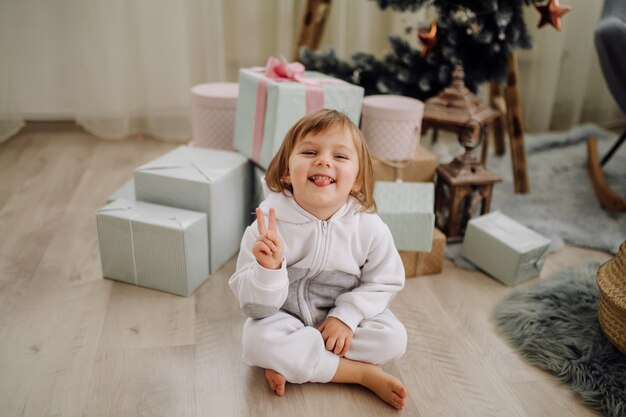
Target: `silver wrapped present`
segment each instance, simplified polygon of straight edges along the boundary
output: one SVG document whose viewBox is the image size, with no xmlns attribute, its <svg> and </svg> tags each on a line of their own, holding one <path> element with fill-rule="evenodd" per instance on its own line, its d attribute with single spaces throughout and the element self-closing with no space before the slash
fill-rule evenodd
<svg viewBox="0 0 626 417">
<path fill-rule="evenodd" d="M 99 210 L 96 215 L 103 274 L 107 278 L 185 296 L 191 295 L 209 276 L 208 263 L 207 214 L 124 199 L 117 199 Z"/>
<path fill-rule="evenodd" d="M 462 255 L 481 269 L 501 282 L 509 286 L 514 286 L 539 275 L 546 259 L 551 241 L 547 238 L 535 232 L 498 211 L 497 211 L 469 220 L 462 248 Z"/>
<path fill-rule="evenodd" d="M 250 222 L 251 190 L 251 165 L 247 158 L 237 152 L 182 146 L 136 169 L 134 175 L 136 200 L 142 201 L 205 213 L 207 217 L 209 268 L 210 273 L 214 273 L 238 252 L 244 231 Z"/>
</svg>

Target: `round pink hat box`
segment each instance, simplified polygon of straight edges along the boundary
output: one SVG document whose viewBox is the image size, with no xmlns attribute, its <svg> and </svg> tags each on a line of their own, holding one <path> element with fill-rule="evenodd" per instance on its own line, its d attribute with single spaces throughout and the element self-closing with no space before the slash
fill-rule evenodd
<svg viewBox="0 0 626 417">
<path fill-rule="evenodd" d="M 208 83 L 194 86 L 191 90 L 192 102 L 192 138 L 188 145 L 193 146 L 229 150 L 233 150 L 235 115 L 238 92 L 238 83 Z"/>
<path fill-rule="evenodd" d="M 419 143 L 424 109 L 424 103 L 414 98 L 394 95 L 370 95 L 363 98 L 361 129 L 370 151 L 373 155 L 386 160 L 399 161 L 412 159 Z"/>
</svg>

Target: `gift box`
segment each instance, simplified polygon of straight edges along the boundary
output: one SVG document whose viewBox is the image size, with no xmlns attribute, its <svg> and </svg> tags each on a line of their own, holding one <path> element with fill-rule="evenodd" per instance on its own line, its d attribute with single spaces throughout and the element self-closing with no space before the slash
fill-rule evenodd
<svg viewBox="0 0 626 417">
<path fill-rule="evenodd" d="M 209 276 L 208 265 L 207 214 L 123 199 L 118 199 L 98 210 L 96 216 L 103 276 L 115 280 L 184 296 L 190 296 Z"/>
<path fill-rule="evenodd" d="M 121 198 L 129 200 L 135 200 L 134 181 L 132 178 L 124 184 L 113 193 L 107 198 L 107 204 L 111 202 Z"/>
<path fill-rule="evenodd" d="M 506 216 L 499 211 L 490 213 L 470 220 L 467 227 L 462 249 L 462 255 L 482 270 L 506 285 L 513 286 L 539 275 L 546 259 L 551 241 L 521 224 Z"/>
<path fill-rule="evenodd" d="M 194 86 L 191 90 L 192 114 L 192 138 L 188 145 L 193 146 L 227 150 L 233 150 L 233 145 L 236 105 L 238 93 L 238 83 L 208 83 Z"/>
<path fill-rule="evenodd" d="M 380 181 L 393 181 L 397 180 L 415 182 L 432 182 L 437 168 L 437 157 L 427 149 L 418 145 L 415 153 L 412 159 L 405 161 L 392 161 L 386 160 L 373 156 L 372 161 L 374 172 L 375 180 Z"/>
<path fill-rule="evenodd" d="M 321 108 L 329 108 L 343 112 L 358 126 L 364 89 L 320 73 L 304 71 L 304 67 L 299 63 L 289 64 L 284 61 L 271 58 L 265 68 L 241 69 L 239 73 L 239 94 L 237 102 L 234 145 L 237 150 L 249 157 L 257 164 L 266 169 L 274 155 L 280 147 L 287 132 L 294 124 L 306 114 Z"/>
<path fill-rule="evenodd" d="M 424 110 L 424 102 L 409 97 L 394 95 L 371 95 L 364 98 L 362 112 L 361 129 L 371 154 L 380 158 L 393 161 L 399 161 L 411 159 L 420 140 L 421 126 Z"/>
<path fill-rule="evenodd" d="M 446 241 L 446 237 L 439 229 L 435 228 L 433 233 L 432 248 L 430 252 L 419 252 L 399 251 L 405 270 L 405 277 L 415 277 L 419 276 L 437 274 L 441 272 L 443 268 L 444 253 Z"/>
<path fill-rule="evenodd" d="M 249 212 L 251 204 L 251 167 L 247 158 L 235 152 L 182 146 L 136 169 L 134 175 L 136 200 L 197 211 L 207 215 L 209 251 L 209 270 L 213 274 L 238 251 L 243 233 L 249 222 Z"/>
<path fill-rule="evenodd" d="M 434 223 L 434 183 L 389 182 L 377 181 L 375 185 L 375 199 L 379 215 L 391 230 L 396 248 L 400 251 L 429 252 L 432 246 Z"/>
</svg>

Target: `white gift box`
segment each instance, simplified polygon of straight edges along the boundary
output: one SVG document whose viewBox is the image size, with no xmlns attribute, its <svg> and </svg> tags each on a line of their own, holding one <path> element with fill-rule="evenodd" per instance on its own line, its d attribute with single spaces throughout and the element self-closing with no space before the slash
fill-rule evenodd
<svg viewBox="0 0 626 417">
<path fill-rule="evenodd" d="M 375 199 L 379 215 L 391 230 L 396 248 L 400 251 L 431 252 L 434 226 L 434 183 L 429 183 L 376 181 L 375 186 Z"/>
<path fill-rule="evenodd" d="M 246 157 L 237 152 L 182 146 L 136 169 L 134 173 L 136 200 L 196 211 L 207 214 L 208 236 L 209 268 L 210 273 L 214 273 L 238 252 L 244 231 L 249 223 L 249 213 L 251 202 L 251 165 Z"/>
<path fill-rule="evenodd" d="M 135 200 L 134 181 L 131 177 L 131 179 L 125 183 L 107 198 L 107 204 L 118 199 Z"/>
<path fill-rule="evenodd" d="M 96 215 L 103 275 L 108 278 L 184 296 L 190 296 L 208 277 L 208 244 L 206 230 L 207 219 L 206 214 L 124 199 L 117 199 L 99 210 Z"/>
<path fill-rule="evenodd" d="M 546 259 L 551 241 L 547 238 L 535 232 L 498 211 L 472 219 L 468 223 L 462 248 L 462 255 L 481 269 L 501 282 L 509 286 L 513 286 L 539 275 Z"/>
</svg>

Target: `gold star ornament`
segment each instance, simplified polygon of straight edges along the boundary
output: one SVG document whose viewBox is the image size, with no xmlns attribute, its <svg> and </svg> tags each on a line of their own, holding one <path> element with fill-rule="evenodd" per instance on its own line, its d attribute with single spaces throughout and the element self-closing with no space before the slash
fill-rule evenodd
<svg viewBox="0 0 626 417">
<path fill-rule="evenodd" d="M 545 25 L 549 24 L 559 31 L 561 30 L 561 17 L 570 11 L 571 7 L 567 5 L 563 6 L 560 5 L 559 0 L 548 0 L 548 2 L 544 4 L 536 4 L 534 5 L 540 15 L 540 20 L 538 24 L 538 29 Z"/>
<path fill-rule="evenodd" d="M 437 24 L 435 20 L 431 24 L 429 29 L 420 28 L 418 31 L 418 37 L 424 46 L 423 45 L 422 51 L 422 55 L 425 56 L 436 46 L 437 42 Z"/>
</svg>

